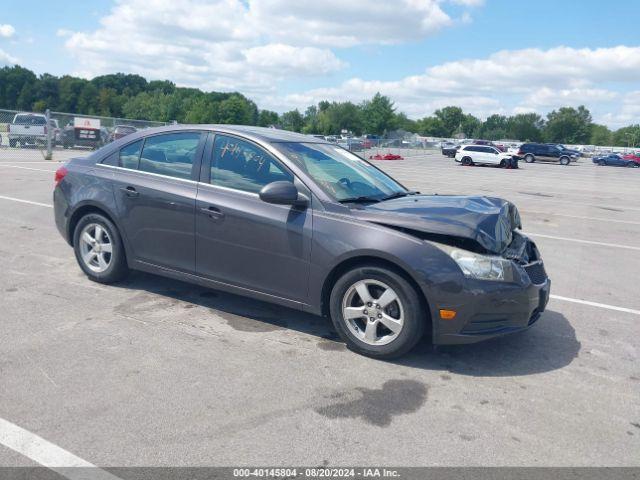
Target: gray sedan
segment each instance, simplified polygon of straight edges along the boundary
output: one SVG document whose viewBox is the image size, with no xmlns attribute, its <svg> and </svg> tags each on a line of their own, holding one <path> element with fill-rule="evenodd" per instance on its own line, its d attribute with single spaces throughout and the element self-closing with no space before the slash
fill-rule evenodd
<svg viewBox="0 0 640 480">
<path fill-rule="evenodd" d="M 91 280 L 104 283 L 121 281 L 132 268 L 272 302 L 317 314 L 330 316 L 337 331 L 352 350 L 374 357 L 388 358 L 405 354 L 427 333 L 436 344 L 469 343 L 528 328 L 539 318 L 548 301 L 550 284 L 537 246 L 520 232 L 520 218 L 516 207 L 502 198 L 424 195 L 411 191 L 363 159 L 337 145 L 309 136 L 271 129 L 219 125 L 167 126 L 133 133 L 106 146 L 86 157 L 72 160 L 57 171 L 54 194 L 55 220 L 60 233 L 74 249 L 79 266 Z"/>
</svg>

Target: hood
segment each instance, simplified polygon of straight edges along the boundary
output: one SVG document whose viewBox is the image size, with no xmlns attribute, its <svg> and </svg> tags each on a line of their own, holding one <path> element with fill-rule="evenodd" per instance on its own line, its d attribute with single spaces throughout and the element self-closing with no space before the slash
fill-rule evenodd
<svg viewBox="0 0 640 480">
<path fill-rule="evenodd" d="M 502 199 L 492 197 L 470 196 L 411 195 L 366 206 L 352 210 L 354 216 L 367 221 L 412 232 L 424 233 L 424 237 L 443 242 L 461 240 L 468 245 L 470 241 L 488 252 L 499 254 L 504 252 L 513 239 L 513 231 L 522 226 L 519 213 L 515 205 Z"/>
</svg>

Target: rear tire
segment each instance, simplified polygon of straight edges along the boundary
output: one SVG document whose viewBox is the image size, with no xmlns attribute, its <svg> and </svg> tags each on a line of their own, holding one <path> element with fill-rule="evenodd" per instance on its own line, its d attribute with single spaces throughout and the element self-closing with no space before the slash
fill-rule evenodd
<svg viewBox="0 0 640 480">
<path fill-rule="evenodd" d="M 335 283 L 330 295 L 330 310 L 331 318 L 337 332 L 351 350 L 366 356 L 381 359 L 389 359 L 401 356 L 413 348 L 423 337 L 426 320 L 426 309 L 423 305 L 417 292 L 407 280 L 393 271 L 383 267 L 372 265 L 359 267 L 347 272 Z"/>
<path fill-rule="evenodd" d="M 15 140 L 9 140 L 9 146 L 12 148 L 16 148 L 17 144 L 17 141 Z"/>
<path fill-rule="evenodd" d="M 535 162 L 535 157 L 531 154 L 527 154 L 524 158 L 527 163 L 531 163 Z"/>
<path fill-rule="evenodd" d="M 93 281 L 106 284 L 116 282 L 125 278 L 129 272 L 126 256 L 121 237 L 116 226 L 105 216 L 95 213 L 90 213 L 81 218 L 75 227 L 73 239 L 74 251 L 78 264 L 87 276 Z"/>
<path fill-rule="evenodd" d="M 462 157 L 461 164 L 464 166 L 473 166 L 474 164 L 471 158 L 469 157 L 464 157 L 463 159 Z"/>
</svg>

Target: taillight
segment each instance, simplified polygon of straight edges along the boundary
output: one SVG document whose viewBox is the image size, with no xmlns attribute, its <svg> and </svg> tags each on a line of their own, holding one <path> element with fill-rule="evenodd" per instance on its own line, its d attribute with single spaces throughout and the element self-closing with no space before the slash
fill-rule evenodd
<svg viewBox="0 0 640 480">
<path fill-rule="evenodd" d="M 47 127 L 45 124 L 44 129 L 44 133 L 46 136 L 47 132 Z"/>
<path fill-rule="evenodd" d="M 67 175 L 68 171 L 63 165 L 56 170 L 54 179 L 55 181 L 55 186 L 57 186 L 64 178 Z"/>
<path fill-rule="evenodd" d="M 517 155 L 521 156 L 524 155 L 525 152 L 521 150 L 520 149 L 517 153 Z"/>
</svg>

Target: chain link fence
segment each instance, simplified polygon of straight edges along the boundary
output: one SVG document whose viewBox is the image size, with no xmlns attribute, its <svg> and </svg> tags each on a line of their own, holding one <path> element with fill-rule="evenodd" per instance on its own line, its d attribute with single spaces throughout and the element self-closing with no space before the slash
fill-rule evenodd
<svg viewBox="0 0 640 480">
<path fill-rule="evenodd" d="M 0 109 L 0 160 L 49 160 L 64 159 L 74 155 L 69 152 L 94 150 L 112 141 L 142 129 L 166 125 L 167 123 L 121 118 L 85 115 L 61 112 L 31 112 Z"/>
</svg>

